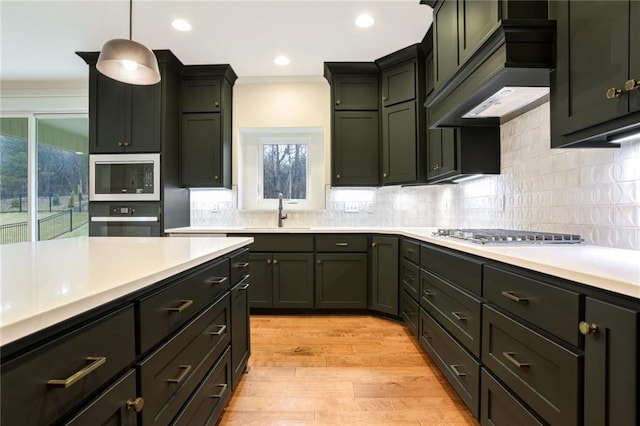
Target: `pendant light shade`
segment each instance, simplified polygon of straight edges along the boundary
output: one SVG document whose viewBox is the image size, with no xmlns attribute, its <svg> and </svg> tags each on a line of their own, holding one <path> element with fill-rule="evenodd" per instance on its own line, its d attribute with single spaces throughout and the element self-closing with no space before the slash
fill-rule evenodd
<svg viewBox="0 0 640 426">
<path fill-rule="evenodd" d="M 123 39 L 114 39 L 105 43 L 99 55 L 96 67 L 103 74 L 111 78 L 125 83 L 139 85 L 150 85 L 158 83 L 161 79 L 157 60 L 153 52 L 145 46 L 135 41 Z"/>
<path fill-rule="evenodd" d="M 129 39 L 113 39 L 108 41 L 104 44 L 97 61 L 96 66 L 97 70 L 108 77 L 128 84 L 141 85 L 152 85 L 158 83 L 161 79 L 157 60 L 153 52 L 145 46 L 132 40 L 132 0 L 129 0 Z"/>
</svg>

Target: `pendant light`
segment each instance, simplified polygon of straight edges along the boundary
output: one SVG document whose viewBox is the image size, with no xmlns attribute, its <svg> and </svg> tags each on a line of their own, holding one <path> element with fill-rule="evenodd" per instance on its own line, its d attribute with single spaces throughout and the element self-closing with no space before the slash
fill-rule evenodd
<svg viewBox="0 0 640 426">
<path fill-rule="evenodd" d="M 132 0 L 130 0 L 129 15 L 129 39 L 113 39 L 108 41 L 104 44 L 97 61 L 96 66 L 97 70 L 108 77 L 128 84 L 141 85 L 150 85 L 158 83 L 161 79 L 157 60 L 153 52 L 145 46 L 132 40 Z"/>
</svg>

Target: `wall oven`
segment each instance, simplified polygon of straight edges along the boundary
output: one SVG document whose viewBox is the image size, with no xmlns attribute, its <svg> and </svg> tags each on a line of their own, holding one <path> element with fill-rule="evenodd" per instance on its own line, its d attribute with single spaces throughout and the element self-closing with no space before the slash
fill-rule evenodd
<svg viewBox="0 0 640 426">
<path fill-rule="evenodd" d="M 89 215 L 90 219 L 89 228 L 89 236 L 125 236 L 148 237 L 159 237 L 161 232 L 160 224 L 161 216 L 161 209 L 159 203 L 90 203 L 89 208 Z"/>
<path fill-rule="evenodd" d="M 104 154 L 90 155 L 89 160 L 90 166 L 89 175 L 90 188 L 89 201 L 160 201 L 160 154 L 155 154 Z"/>
</svg>

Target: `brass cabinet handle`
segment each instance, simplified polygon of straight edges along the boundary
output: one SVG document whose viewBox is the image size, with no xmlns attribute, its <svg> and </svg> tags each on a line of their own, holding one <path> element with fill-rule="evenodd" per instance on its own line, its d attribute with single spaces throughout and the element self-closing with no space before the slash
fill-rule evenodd
<svg viewBox="0 0 640 426">
<path fill-rule="evenodd" d="M 377 248 L 377 243 L 374 242 L 370 245 L 375 248 L 376 246 Z"/>
<path fill-rule="evenodd" d="M 582 321 L 577 325 L 581 334 L 585 335 L 594 334 L 598 332 L 598 325 L 594 323 L 590 323 Z"/>
<path fill-rule="evenodd" d="M 514 294 L 514 292 L 510 291 L 504 291 L 500 293 L 508 299 L 517 302 L 522 303 L 526 303 L 530 300 L 529 299 L 525 297 L 519 297 Z"/>
<path fill-rule="evenodd" d="M 435 171 L 439 169 L 440 167 L 440 165 L 439 164 L 435 164 L 433 167 L 434 172 Z"/>
<path fill-rule="evenodd" d="M 639 80 L 631 79 L 625 83 L 624 89 L 627 91 L 630 91 L 638 89 L 640 89 L 640 82 Z"/>
<path fill-rule="evenodd" d="M 322 260 L 318 260 L 320 259 L 316 260 L 316 262 L 318 265 L 322 264 Z"/>
<path fill-rule="evenodd" d="M 336 179 L 340 179 L 341 177 L 340 173 L 339 175 L 338 173 L 336 176 Z"/>
<path fill-rule="evenodd" d="M 171 379 L 167 379 L 166 382 L 174 384 L 180 384 L 188 374 L 190 371 L 192 367 L 191 365 L 181 365 L 178 367 L 182 370 L 178 376 L 178 377 Z"/>
<path fill-rule="evenodd" d="M 271 264 L 272 262 L 272 260 L 271 259 L 267 259 L 266 262 L 267 264 Z"/>
<path fill-rule="evenodd" d="M 215 386 L 221 389 L 219 393 L 217 394 L 212 394 L 207 397 L 212 398 L 218 399 L 222 397 L 227 389 L 228 385 L 226 384 L 220 384 Z"/>
<path fill-rule="evenodd" d="M 125 141 L 125 142 L 122 144 L 126 147 L 130 145 L 130 143 Z"/>
<path fill-rule="evenodd" d="M 276 260 L 275 258 L 273 261 L 274 264 L 277 264 L 278 262 L 277 258 Z"/>
<path fill-rule="evenodd" d="M 123 143 L 122 142 L 118 142 L 117 145 L 121 147 L 123 146 Z"/>
<path fill-rule="evenodd" d="M 383 178 L 386 178 L 388 176 L 387 173 L 383 173 Z"/>
<path fill-rule="evenodd" d="M 180 303 L 182 303 L 178 306 L 179 307 L 171 308 L 166 309 L 171 312 L 181 312 L 183 311 L 193 304 L 193 300 L 181 300 Z"/>
<path fill-rule="evenodd" d="M 336 100 L 335 103 L 336 105 L 340 105 L 341 101 L 340 100 Z"/>
<path fill-rule="evenodd" d="M 239 269 L 241 268 L 245 268 L 249 266 L 249 262 L 239 262 L 234 265 L 234 267 Z"/>
<path fill-rule="evenodd" d="M 465 377 L 466 375 L 466 373 L 460 371 L 457 369 L 461 366 L 453 364 L 455 365 L 450 365 L 451 370 L 453 371 L 456 376 L 461 377 Z"/>
<path fill-rule="evenodd" d="M 205 333 L 208 335 L 220 336 L 221 335 L 226 331 L 227 327 L 226 325 L 219 325 L 218 328 L 219 326 L 218 330 Z"/>
<path fill-rule="evenodd" d="M 382 96 L 382 100 L 385 101 L 389 98 L 386 96 Z"/>
<path fill-rule="evenodd" d="M 223 284 L 226 280 L 227 282 L 228 277 L 214 277 L 216 278 L 212 278 L 207 281 L 210 284 L 214 285 L 218 285 Z"/>
<path fill-rule="evenodd" d="M 219 180 L 219 176 L 214 176 L 214 180 L 217 180 L 215 181 Z"/>
<path fill-rule="evenodd" d="M 214 103 L 215 107 L 219 107 L 220 103 L 219 105 L 219 102 L 216 102 Z"/>
<path fill-rule="evenodd" d="M 517 367 L 520 368 L 526 368 L 530 367 L 530 365 L 532 364 L 519 362 L 519 361 L 513 356 L 517 354 L 513 352 L 502 352 L 503 356 L 509 361 Z"/>
<path fill-rule="evenodd" d="M 90 362 L 89 364 L 80 370 L 65 379 L 52 379 L 47 382 L 48 386 L 58 388 L 67 388 L 73 385 L 101 366 L 106 363 L 107 359 L 106 357 L 86 357 L 85 360 Z"/>
<path fill-rule="evenodd" d="M 127 400 L 126 404 L 127 410 L 133 410 L 138 413 L 142 411 L 144 404 L 144 400 L 141 396 L 136 398 Z"/>
<path fill-rule="evenodd" d="M 340 247 L 345 247 L 349 245 L 349 243 L 345 242 L 339 242 L 335 243 L 335 246 Z"/>
<path fill-rule="evenodd" d="M 607 99 L 614 99 L 622 95 L 622 90 L 617 88 L 611 88 L 607 90 L 606 95 Z"/>
<path fill-rule="evenodd" d="M 454 316 L 457 320 L 461 321 L 465 321 L 469 319 L 468 318 L 463 316 L 460 312 L 451 312 L 452 316 Z"/>
</svg>

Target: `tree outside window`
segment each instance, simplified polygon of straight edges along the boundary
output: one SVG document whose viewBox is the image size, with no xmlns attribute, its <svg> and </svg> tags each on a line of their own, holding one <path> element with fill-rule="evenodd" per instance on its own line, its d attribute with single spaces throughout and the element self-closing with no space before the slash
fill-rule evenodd
<svg viewBox="0 0 640 426">
<path fill-rule="evenodd" d="M 294 200 L 305 200 L 307 197 L 307 170 L 308 148 L 308 144 L 263 144 L 263 199 L 277 199 L 279 194 L 282 193 L 284 198 Z"/>
</svg>

